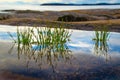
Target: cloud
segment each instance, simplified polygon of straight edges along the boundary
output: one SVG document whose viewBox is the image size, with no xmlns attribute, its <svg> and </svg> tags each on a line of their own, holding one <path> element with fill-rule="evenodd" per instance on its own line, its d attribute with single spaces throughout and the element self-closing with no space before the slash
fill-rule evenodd
<svg viewBox="0 0 120 80">
<path fill-rule="evenodd" d="M 35 0 L 0 0 L 0 3 L 11 3 L 20 2 L 31 3 Z"/>
<path fill-rule="evenodd" d="M 116 3 L 120 1 L 116 0 L 0 0 L 0 3 L 12 3 L 16 2 L 20 3 L 18 2 L 29 3 L 39 3 L 37 4 L 42 3 L 56 2 L 69 3 L 98 3 L 103 2 Z"/>
<path fill-rule="evenodd" d="M 119 1 L 117 0 L 110 0 L 109 3 L 117 3 Z"/>
<path fill-rule="evenodd" d="M 70 3 L 74 3 L 79 2 L 84 0 L 0 0 L 1 4 L 2 2 L 6 3 L 4 2 L 9 3 L 19 2 L 32 3 L 44 3 L 55 2 L 59 2 Z"/>
<path fill-rule="evenodd" d="M 100 1 L 96 1 L 96 3 L 100 3 L 104 2 L 111 3 L 116 3 L 120 1 L 116 0 L 98 0 Z"/>
</svg>

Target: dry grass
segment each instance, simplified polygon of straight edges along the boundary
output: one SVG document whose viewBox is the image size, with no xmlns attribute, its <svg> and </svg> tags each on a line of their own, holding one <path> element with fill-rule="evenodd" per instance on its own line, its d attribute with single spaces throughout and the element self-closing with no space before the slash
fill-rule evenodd
<svg viewBox="0 0 120 80">
<path fill-rule="evenodd" d="M 44 25 L 48 23 L 53 23 L 51 24 L 56 23 L 54 24 L 58 23 L 62 24 L 60 23 L 68 24 L 72 25 L 70 24 L 75 25 L 79 25 L 79 27 L 82 25 L 120 25 L 120 19 L 105 20 L 100 20 L 92 21 L 88 21 L 74 22 L 65 22 L 53 21 L 49 21 L 38 19 L 32 18 L 34 19 L 28 18 L 12 18 L 14 19 L 9 19 L 1 21 L 0 20 L 0 24 L 14 25 L 23 25 L 28 26 L 26 25 L 31 26 L 36 26 L 34 25 L 39 26 Z"/>
<path fill-rule="evenodd" d="M 99 25 L 97 26 L 105 25 L 109 25 L 112 31 L 113 28 L 118 31 L 119 30 L 120 32 L 120 27 L 119 29 L 120 23 L 120 9 L 107 10 L 105 9 L 98 9 L 96 10 L 79 10 L 63 11 L 58 12 L 52 11 L 39 12 L 33 11 L 16 11 L 19 13 L 17 14 L 12 15 L 13 17 L 9 19 L 5 20 L 1 20 L 0 23 L 0 24 L 7 25 L 23 26 L 44 26 L 47 24 L 45 23 L 59 24 L 64 23 L 70 25 L 65 28 L 77 29 L 92 30 L 93 30 L 94 26 Z M 66 22 L 56 21 L 59 16 L 65 15 L 66 14 L 73 14 L 75 17 L 76 15 L 83 16 L 89 18 L 93 18 L 92 20 L 88 21 L 72 22 Z"/>
<path fill-rule="evenodd" d="M 120 13 L 120 9 L 114 9 L 108 10 L 110 9 L 95 9 L 91 10 L 76 10 L 64 11 L 61 12 L 73 12 L 87 14 L 94 15 L 98 15 L 109 14 L 107 15 L 114 14 L 119 14 Z"/>
<path fill-rule="evenodd" d="M 69 23 L 76 24 L 120 24 L 120 19 L 114 19 L 112 20 L 103 20 L 91 21 L 78 22 L 71 22 Z"/>
</svg>

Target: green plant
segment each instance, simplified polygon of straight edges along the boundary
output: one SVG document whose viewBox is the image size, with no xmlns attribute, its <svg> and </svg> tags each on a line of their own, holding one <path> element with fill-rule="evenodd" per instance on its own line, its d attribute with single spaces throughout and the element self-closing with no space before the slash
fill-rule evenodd
<svg viewBox="0 0 120 80">
<path fill-rule="evenodd" d="M 109 35 L 110 33 L 107 28 L 108 27 L 103 26 L 103 28 L 99 31 L 96 27 L 95 32 L 95 38 L 94 36 L 93 40 L 101 41 L 105 41 L 104 42 L 108 40 L 109 39 Z"/>
<path fill-rule="evenodd" d="M 59 25 L 54 25 L 55 28 L 54 29 L 48 28 L 44 27 L 46 28 L 37 27 L 31 28 L 26 28 L 20 29 L 22 28 L 17 27 L 17 39 L 13 39 L 15 38 L 8 32 L 8 33 L 13 40 L 13 41 L 19 45 L 21 44 L 22 45 L 34 45 L 32 44 L 39 46 L 36 48 L 39 48 L 39 50 L 46 49 L 48 49 L 48 51 L 55 52 L 63 52 L 67 50 L 68 50 L 68 48 L 66 44 L 69 40 L 70 42 L 70 39 L 69 39 L 71 35 L 67 29 L 62 28 L 62 27 L 61 25 L 57 26 Z"/>
<path fill-rule="evenodd" d="M 71 35 L 67 29 L 62 28 L 62 26 L 61 25 L 57 26 L 59 25 L 54 25 L 55 28 L 48 28 L 44 27 L 46 28 L 37 27 L 29 28 L 25 28 L 21 29 L 20 27 L 18 28 L 17 29 L 17 40 L 15 40 L 13 36 L 9 33 L 10 35 L 17 45 L 18 57 L 18 59 L 22 58 L 19 56 L 23 54 L 29 59 L 28 61 L 32 59 L 33 61 L 34 59 L 36 63 L 40 65 L 39 66 L 40 68 L 42 64 L 47 63 L 47 65 L 51 66 L 54 72 L 55 72 L 55 69 L 57 65 L 57 61 L 58 62 L 61 60 L 65 62 L 65 63 L 69 62 L 70 58 L 71 60 L 72 58 L 71 52 L 67 46 L 67 44 L 65 44 L 69 41 L 70 35 Z M 28 63 L 27 66 L 29 65 Z M 10 51 L 11 53 L 11 50 Z"/>
<path fill-rule="evenodd" d="M 34 34 L 35 39 L 36 37 L 37 43 L 36 41 L 37 45 L 42 45 L 42 48 L 50 48 L 54 50 L 52 51 L 65 51 L 63 50 L 68 48 L 67 47 L 65 43 L 69 41 L 70 34 L 68 30 L 61 27 L 62 26 L 57 27 L 59 26 L 55 27 L 54 25 L 55 28 L 54 29 L 48 28 L 36 28 L 37 30 L 37 35 Z"/>
<path fill-rule="evenodd" d="M 32 33 L 30 33 L 34 30 L 29 28 L 25 29 L 27 28 L 21 29 L 20 30 L 17 26 L 17 41 L 16 42 L 20 44 L 27 45 L 31 44 L 33 40 L 32 35 Z"/>
<path fill-rule="evenodd" d="M 107 42 L 109 38 L 110 33 L 107 28 L 108 27 L 103 26 L 105 27 L 101 27 L 103 28 L 99 31 L 98 30 L 96 27 L 95 33 L 95 37 L 93 39 L 94 43 L 95 41 L 94 54 L 95 54 L 99 56 L 105 56 L 107 61 L 109 56 L 108 55 L 108 46 Z"/>
</svg>

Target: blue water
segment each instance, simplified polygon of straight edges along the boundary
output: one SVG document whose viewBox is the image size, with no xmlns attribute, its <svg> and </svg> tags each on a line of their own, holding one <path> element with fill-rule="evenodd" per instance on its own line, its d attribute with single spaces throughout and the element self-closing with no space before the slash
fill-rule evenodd
<svg viewBox="0 0 120 80">
<path fill-rule="evenodd" d="M 8 4 L 1 4 L 0 6 L 0 10 L 4 10 L 8 9 L 6 10 L 10 9 L 21 10 L 29 10 L 27 9 L 32 10 L 45 11 L 58 11 L 71 10 L 76 10 L 89 9 L 119 9 L 120 7 L 120 5 L 102 5 L 98 6 L 100 5 L 90 6 L 45 6 L 35 5 L 25 4 L 21 5 L 13 4 L 12 5 Z"/>
<path fill-rule="evenodd" d="M 72 30 L 72 34 L 70 38 L 70 42 L 68 43 L 67 44 L 68 48 L 73 51 L 76 52 L 82 51 L 83 52 L 88 53 L 88 52 L 92 53 L 93 50 L 92 50 L 95 44 L 95 42 L 91 39 L 93 39 L 95 34 L 94 35 L 94 31 L 88 31 L 76 30 Z M 120 38 L 120 33 L 112 32 L 110 33 L 110 37 L 108 41 L 107 42 L 108 48 L 109 46 L 108 53 L 114 53 L 112 52 L 120 53 L 120 42 L 119 44 Z M 4 31 L 0 32 L 0 41 L 3 40 L 12 40 L 12 39 L 8 33 L 10 31 L 2 32 Z M 17 36 L 16 32 L 11 32 L 11 34 L 16 40 Z"/>
<path fill-rule="evenodd" d="M 72 52 L 71 54 L 58 54 L 54 55 L 45 53 L 45 51 L 32 54 L 32 53 L 25 52 L 23 48 L 23 52 L 18 52 L 18 48 L 16 44 L 15 46 L 14 43 L 10 36 L 9 36 L 7 32 L 10 32 L 16 40 L 16 27 L 14 26 L 6 26 L 0 25 L 1 26 L 0 29 L 0 79 L 10 80 L 8 79 L 15 80 L 18 78 L 16 77 L 21 78 L 21 75 L 24 80 L 26 79 L 37 80 L 43 79 L 44 80 L 64 80 L 62 79 L 69 80 L 115 80 L 119 80 L 120 78 L 120 53 L 120 42 L 119 44 L 120 38 L 120 33 L 114 32 L 110 32 L 110 37 L 108 41 L 106 42 L 107 46 L 107 52 L 101 51 L 99 49 L 99 53 L 97 54 L 95 54 L 95 52 L 94 48 L 96 48 L 95 45 L 95 41 L 93 41 L 93 39 L 95 36 L 94 31 L 73 30 L 70 30 L 70 32 L 72 31 L 70 39 L 70 42 L 65 43 Z M 4 75 L 4 76 L 1 75 L 5 74 Z M 10 76 L 12 77 L 7 77 Z"/>
</svg>

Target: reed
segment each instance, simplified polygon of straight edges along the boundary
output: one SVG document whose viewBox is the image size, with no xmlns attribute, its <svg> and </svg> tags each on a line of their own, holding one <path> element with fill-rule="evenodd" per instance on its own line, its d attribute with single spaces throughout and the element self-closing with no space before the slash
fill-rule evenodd
<svg viewBox="0 0 120 80">
<path fill-rule="evenodd" d="M 70 41 L 71 32 L 70 34 L 69 30 L 62 28 L 62 26 L 55 25 L 54 27 L 56 28 L 48 28 L 44 27 L 46 28 L 37 27 L 29 28 L 25 28 L 21 29 L 19 26 L 17 29 L 17 39 L 14 39 L 12 35 L 10 35 L 17 45 L 18 57 L 18 59 L 20 59 L 20 55 L 23 54 L 30 60 L 35 60 L 36 63 L 40 65 L 38 66 L 42 66 L 42 64 L 47 63 L 47 65 L 51 66 L 53 69 L 53 71 L 55 71 L 55 67 L 56 67 L 58 62 L 61 60 L 67 63 L 68 61 L 70 64 L 70 59 L 72 59 L 71 51 L 69 49 L 66 43 Z"/>
<path fill-rule="evenodd" d="M 54 29 L 48 28 L 36 28 L 37 30 L 37 35 L 33 34 L 36 40 L 35 44 L 36 42 L 38 46 L 39 45 L 43 47 L 41 48 L 49 48 L 54 50 L 52 51 L 56 51 L 54 52 L 59 51 L 65 51 L 63 50 L 67 49 L 66 43 L 70 40 L 70 35 L 71 35 L 68 30 L 61 27 L 62 26 L 57 27 L 53 26 L 56 27 Z"/>
<path fill-rule="evenodd" d="M 109 57 L 108 52 L 108 48 L 109 50 L 107 42 L 109 39 L 110 33 L 107 28 L 108 27 L 103 27 L 99 32 L 97 28 L 95 31 L 95 38 L 94 36 L 93 40 L 95 43 L 94 50 L 94 54 L 98 55 L 99 56 L 104 56 L 106 59 L 107 61 Z"/>
<path fill-rule="evenodd" d="M 62 25 L 54 25 L 54 28 L 50 28 L 52 26 L 49 26 L 49 28 L 33 27 L 33 28 L 26 27 L 22 28 L 21 27 L 17 27 L 17 39 L 13 39 L 15 38 L 9 33 L 8 33 L 13 40 L 14 42 L 18 44 L 18 49 L 19 47 L 19 45 L 28 45 L 28 46 L 30 45 L 33 49 L 33 50 L 37 50 L 42 51 L 43 49 L 47 50 L 47 51 L 52 53 L 59 52 L 59 53 L 71 51 L 68 48 L 67 44 L 66 43 L 70 41 L 71 32 L 70 34 L 69 30 L 63 28 Z M 37 46 L 34 48 L 33 45 Z"/>
<path fill-rule="evenodd" d="M 109 36 L 110 32 L 109 32 L 107 27 L 103 26 L 103 28 L 99 31 L 96 27 L 95 32 L 95 38 L 94 36 L 93 40 L 101 41 L 105 41 L 104 42 L 108 40 L 109 38 Z"/>
<path fill-rule="evenodd" d="M 27 28 L 21 29 L 17 28 L 17 43 L 25 45 L 27 45 L 31 44 L 32 40 L 33 40 L 32 37 L 31 31 L 34 30 L 29 28 L 25 29 Z"/>
</svg>

